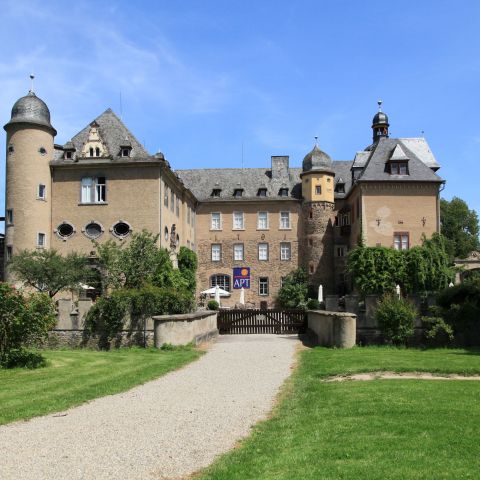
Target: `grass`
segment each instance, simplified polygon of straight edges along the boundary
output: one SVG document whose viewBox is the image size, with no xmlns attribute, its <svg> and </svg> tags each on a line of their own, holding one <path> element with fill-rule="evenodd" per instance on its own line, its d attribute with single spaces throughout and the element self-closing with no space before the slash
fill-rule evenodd
<svg viewBox="0 0 480 480">
<path fill-rule="evenodd" d="M 340 350 L 317 348 L 301 352 L 299 367 L 284 388 L 281 401 L 271 418 L 255 427 L 251 436 L 199 475 L 202 480 L 263 479 L 287 480 L 330 479 L 402 479 L 478 479 L 480 470 L 480 445 L 478 438 L 480 427 L 480 382 L 421 380 L 377 380 L 365 382 L 354 381 L 326 383 L 321 380 L 332 375 L 387 370 L 396 372 L 419 371 L 443 373 L 480 374 L 480 351 L 452 350 L 423 350 L 372 347 Z"/>
<path fill-rule="evenodd" d="M 132 348 L 103 352 L 88 350 L 50 350 L 42 351 L 48 362 L 47 367 L 33 370 L 22 369 L 0 370 L 0 425 L 17 420 L 27 419 L 36 416 L 63 410 L 96 398 L 125 391 L 136 385 L 149 381 L 180 367 L 198 358 L 202 353 L 192 348 L 175 349 L 171 351 L 164 351 L 153 349 Z"/>
</svg>

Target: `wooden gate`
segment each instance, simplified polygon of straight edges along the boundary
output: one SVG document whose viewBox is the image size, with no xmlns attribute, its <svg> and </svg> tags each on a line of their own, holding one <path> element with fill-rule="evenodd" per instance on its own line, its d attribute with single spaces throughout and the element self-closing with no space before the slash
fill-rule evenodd
<svg viewBox="0 0 480 480">
<path fill-rule="evenodd" d="M 306 313 L 302 310 L 277 310 L 250 309 L 246 310 L 219 310 L 217 318 L 218 329 L 220 334 L 253 334 L 272 333 L 276 334 L 299 333 L 304 333 L 306 329 Z"/>
</svg>

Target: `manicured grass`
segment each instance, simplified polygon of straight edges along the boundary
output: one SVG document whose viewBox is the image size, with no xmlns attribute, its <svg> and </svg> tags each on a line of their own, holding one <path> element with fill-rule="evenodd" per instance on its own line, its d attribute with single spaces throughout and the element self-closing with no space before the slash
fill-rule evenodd
<svg viewBox="0 0 480 480">
<path fill-rule="evenodd" d="M 242 443 L 239 448 L 224 456 L 200 475 L 201 480 L 264 479 L 286 480 L 327 479 L 399 479 L 478 479 L 480 470 L 480 382 L 425 380 L 377 380 L 364 382 L 354 381 L 325 383 L 321 380 L 329 375 L 385 370 L 400 372 L 409 371 L 424 371 L 442 373 L 480 374 L 480 351 L 452 350 L 409 350 L 377 347 L 340 350 L 317 348 L 302 352 L 299 366 L 284 389 L 281 401 L 271 419 L 255 427 L 251 436 Z"/>
<path fill-rule="evenodd" d="M 171 351 L 133 348 L 104 352 L 88 350 L 50 350 L 42 351 L 48 362 L 48 367 L 32 370 L 20 369 L 4 370 L 0 369 L 0 424 L 63 410 L 95 398 L 127 390 L 134 386 L 156 378 L 170 371 L 178 368 L 199 357 L 202 353 L 192 348 L 178 349 Z"/>
</svg>

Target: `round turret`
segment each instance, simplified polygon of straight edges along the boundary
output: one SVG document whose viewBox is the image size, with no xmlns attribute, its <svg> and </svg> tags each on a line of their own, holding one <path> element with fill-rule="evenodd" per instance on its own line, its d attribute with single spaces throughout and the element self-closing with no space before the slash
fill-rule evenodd
<svg viewBox="0 0 480 480">
<path fill-rule="evenodd" d="M 22 97 L 16 101 L 12 108 L 10 121 L 4 127 L 6 130 L 9 125 L 21 123 L 25 123 L 44 126 L 52 130 L 53 136 L 57 133 L 50 122 L 50 112 L 45 102 L 36 96 L 33 91 L 30 91 L 26 96 Z"/>
<path fill-rule="evenodd" d="M 332 160 L 329 155 L 324 152 L 316 145 L 315 145 L 311 152 L 308 153 L 304 158 L 302 164 L 302 168 L 303 172 L 316 171 L 322 171 L 333 172 L 333 164 Z"/>
<path fill-rule="evenodd" d="M 382 101 L 380 100 L 376 103 L 378 103 L 378 112 L 374 116 L 372 120 L 373 138 L 373 143 L 377 142 L 380 138 L 384 137 L 388 138 L 389 132 L 388 133 L 389 123 L 388 117 L 381 109 Z"/>
</svg>

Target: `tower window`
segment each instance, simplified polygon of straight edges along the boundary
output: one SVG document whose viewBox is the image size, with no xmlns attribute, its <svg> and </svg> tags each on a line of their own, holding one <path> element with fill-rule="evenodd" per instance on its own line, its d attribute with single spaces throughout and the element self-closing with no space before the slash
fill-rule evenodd
<svg viewBox="0 0 480 480">
<path fill-rule="evenodd" d="M 37 199 L 45 200 L 46 198 L 46 186 L 43 184 L 39 184 L 38 187 L 37 195 Z"/>
<path fill-rule="evenodd" d="M 321 185 L 316 185 L 315 190 L 315 194 L 317 195 L 321 195 L 322 192 Z"/>
<path fill-rule="evenodd" d="M 279 196 L 284 197 L 288 197 L 289 189 L 287 188 L 280 188 L 279 192 Z"/>
<path fill-rule="evenodd" d="M 38 151 L 41 155 L 45 155 L 47 154 L 47 150 L 43 147 L 40 147 Z"/>
<path fill-rule="evenodd" d="M 57 228 L 56 232 L 59 237 L 64 240 L 72 236 L 75 232 L 74 226 L 67 222 L 62 222 Z"/>
<path fill-rule="evenodd" d="M 45 241 L 46 237 L 45 233 L 37 233 L 37 247 L 40 248 L 44 248 L 45 246 Z"/>
<path fill-rule="evenodd" d="M 8 152 L 9 154 L 13 154 L 14 152 L 14 147 L 13 145 L 9 145 L 8 148 Z"/>
<path fill-rule="evenodd" d="M 6 212 L 6 221 L 7 225 L 13 225 L 13 209 L 7 209 Z"/>
</svg>

